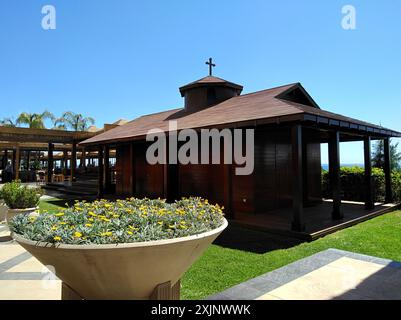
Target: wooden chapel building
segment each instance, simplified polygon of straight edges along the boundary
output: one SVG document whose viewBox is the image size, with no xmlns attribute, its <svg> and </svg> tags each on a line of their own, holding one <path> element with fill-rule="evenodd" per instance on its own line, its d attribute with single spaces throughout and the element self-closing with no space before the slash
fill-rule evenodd
<svg viewBox="0 0 401 320">
<path fill-rule="evenodd" d="M 385 146 L 386 201 L 392 202 L 390 170 L 389 137 L 401 137 L 398 132 L 321 109 L 299 82 L 247 94 L 241 94 L 243 86 L 212 76 L 208 76 L 184 86 L 179 89 L 185 101 L 185 107 L 142 116 L 123 125 L 85 140 L 81 144 L 87 149 L 99 150 L 99 195 L 114 191 L 116 196 L 159 197 L 172 201 L 185 196 L 201 196 L 224 206 L 227 218 L 236 220 L 240 216 L 262 216 L 281 209 L 291 209 L 291 222 L 288 228 L 298 232 L 305 230 L 304 208 L 318 205 L 322 202 L 321 181 L 321 143 L 328 143 L 330 180 L 332 195 L 332 219 L 342 219 L 340 175 L 340 141 L 364 141 L 366 190 L 361 190 L 365 195 L 367 209 L 372 209 L 374 205 L 372 187 L 372 171 L 370 157 L 372 139 L 384 139 Z M 203 128 L 249 128 L 254 129 L 254 172 L 249 175 L 235 175 L 236 164 L 149 164 L 146 160 L 146 150 L 151 142 L 146 142 L 146 134 L 151 129 L 158 128 L 168 132 L 168 120 L 177 120 L 177 131 L 188 128 L 199 130 Z M 111 188 L 111 180 L 108 168 L 108 157 L 110 149 L 116 149 L 116 169 L 115 188 Z"/>
</svg>

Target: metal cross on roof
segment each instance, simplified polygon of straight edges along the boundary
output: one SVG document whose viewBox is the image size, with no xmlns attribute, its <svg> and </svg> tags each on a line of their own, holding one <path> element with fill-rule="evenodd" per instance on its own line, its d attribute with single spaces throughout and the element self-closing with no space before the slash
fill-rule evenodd
<svg viewBox="0 0 401 320">
<path fill-rule="evenodd" d="M 209 65 L 209 76 L 212 76 L 212 68 L 216 66 L 216 64 L 212 63 L 212 58 L 208 58 L 210 59 L 205 63 L 208 65 Z"/>
</svg>

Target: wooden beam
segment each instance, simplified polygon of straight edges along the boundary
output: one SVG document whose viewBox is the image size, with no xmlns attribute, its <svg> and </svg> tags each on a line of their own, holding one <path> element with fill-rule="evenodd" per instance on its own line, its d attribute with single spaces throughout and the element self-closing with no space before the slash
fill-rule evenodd
<svg viewBox="0 0 401 320">
<path fill-rule="evenodd" d="M 369 136 L 365 136 L 364 141 L 364 156 L 365 178 L 365 209 L 369 210 L 374 208 L 373 184 L 372 177 L 372 171 L 371 150 L 371 137 Z"/>
<path fill-rule="evenodd" d="M 12 127 L 8 127 L 0 126 L 0 141 L 30 142 L 57 143 L 72 143 L 72 141 L 81 141 L 93 137 L 101 132 L 74 131 L 69 131 L 49 129 L 36 129 L 28 128 Z"/>
<path fill-rule="evenodd" d="M 292 230 L 300 232 L 305 230 L 304 220 L 303 215 L 303 181 L 302 158 L 302 126 L 298 124 L 292 127 L 291 135 L 292 137 L 292 159 L 293 199 L 293 211 Z"/>
<path fill-rule="evenodd" d="M 52 181 L 53 169 L 54 165 L 53 160 L 53 155 L 54 145 L 53 143 L 49 143 L 48 146 L 48 157 L 47 174 L 47 180 L 50 184 Z"/>
<path fill-rule="evenodd" d="M 391 183 L 391 160 L 390 143 L 390 139 L 385 137 L 384 142 L 384 163 L 385 183 L 385 203 L 389 203 L 393 202 L 392 181 Z"/>
<path fill-rule="evenodd" d="M 340 151 L 339 147 L 340 141 L 340 134 L 337 130 L 331 133 L 329 141 L 329 167 L 330 187 L 332 192 L 333 204 L 332 219 L 343 219 L 343 214 L 341 210 L 341 192 L 340 169 Z"/>
</svg>

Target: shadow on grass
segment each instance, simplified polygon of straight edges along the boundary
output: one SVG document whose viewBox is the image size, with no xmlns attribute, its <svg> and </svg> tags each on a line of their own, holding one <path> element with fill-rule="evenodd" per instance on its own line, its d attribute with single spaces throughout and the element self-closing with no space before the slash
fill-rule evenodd
<svg viewBox="0 0 401 320">
<path fill-rule="evenodd" d="M 240 226 L 230 224 L 227 228 L 214 242 L 214 244 L 224 247 L 234 249 L 250 252 L 261 254 L 280 249 L 286 249 L 298 245 L 305 241 L 280 235 L 248 229 Z"/>
</svg>

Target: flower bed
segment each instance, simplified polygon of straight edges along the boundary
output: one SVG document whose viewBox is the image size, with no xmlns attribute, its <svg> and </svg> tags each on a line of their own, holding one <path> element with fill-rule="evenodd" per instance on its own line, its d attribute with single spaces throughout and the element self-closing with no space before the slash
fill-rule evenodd
<svg viewBox="0 0 401 320">
<path fill-rule="evenodd" d="M 25 215 L 19 215 L 13 218 L 9 225 L 12 231 L 29 240 L 53 243 L 76 244 L 106 244 L 129 243 L 176 238 L 200 234 L 220 227 L 224 223 L 223 208 L 218 205 L 212 205 L 200 198 L 186 198 L 171 204 L 159 199 L 154 200 L 130 198 L 113 202 L 102 200 L 91 202 L 77 202 L 72 206 L 55 213 L 42 212 L 38 217 L 29 217 Z"/>
</svg>

